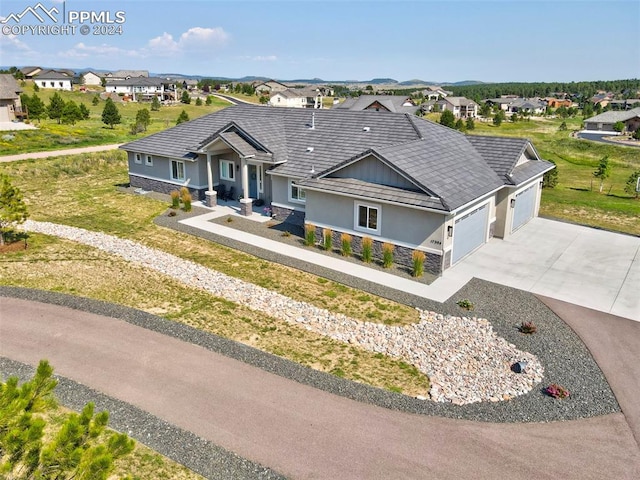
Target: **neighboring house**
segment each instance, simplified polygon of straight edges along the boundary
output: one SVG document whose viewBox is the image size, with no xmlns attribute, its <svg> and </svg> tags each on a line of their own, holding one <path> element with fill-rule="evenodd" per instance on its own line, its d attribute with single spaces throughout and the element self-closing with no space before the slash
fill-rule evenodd
<svg viewBox="0 0 640 480">
<path fill-rule="evenodd" d="M 612 100 L 609 104 L 610 107 L 615 110 L 629 110 L 640 106 L 640 99 L 628 99 L 624 100 Z"/>
<path fill-rule="evenodd" d="M 447 91 L 437 86 L 429 86 L 420 92 L 426 100 L 438 100 L 445 97 L 453 95 L 453 92 Z"/>
<path fill-rule="evenodd" d="M 40 67 L 34 66 L 27 66 L 25 67 L 20 68 L 20 70 L 24 76 L 25 79 L 32 79 L 44 70 Z"/>
<path fill-rule="evenodd" d="M 485 103 L 490 105 L 493 106 L 498 105 L 500 109 L 504 111 L 508 111 L 509 106 L 515 99 L 516 98 L 508 97 L 499 97 L 501 98 L 496 98 L 488 99 L 484 100 Z"/>
<path fill-rule="evenodd" d="M 61 72 L 53 70 L 48 70 L 40 73 L 34 77 L 34 81 L 40 88 L 62 90 L 71 91 L 72 89 L 73 77 Z"/>
<path fill-rule="evenodd" d="M 133 77 L 126 80 L 119 80 L 107 81 L 105 88 L 105 92 L 120 94 L 128 96 L 133 101 L 151 101 L 154 96 L 158 97 L 161 100 L 177 100 L 176 93 L 176 85 L 170 81 L 157 77 Z"/>
<path fill-rule="evenodd" d="M 590 99 L 594 106 L 600 104 L 603 108 L 607 106 L 614 98 L 614 94 L 610 92 L 599 92 Z"/>
<path fill-rule="evenodd" d="M 507 108 L 507 112 L 514 113 L 520 113 L 541 114 L 545 112 L 547 104 L 546 102 L 537 98 L 533 98 L 529 99 L 525 98 L 517 98 L 510 103 Z"/>
<path fill-rule="evenodd" d="M 323 95 L 318 89 L 309 87 L 307 88 L 293 88 L 276 92 L 270 96 L 269 105 L 279 107 L 306 108 L 319 109 L 323 108 L 322 103 Z"/>
<path fill-rule="evenodd" d="M 119 71 L 109 72 L 104 75 L 106 79 L 111 80 L 127 80 L 133 78 L 145 77 L 148 78 L 150 73 L 146 70 L 117 70 Z"/>
<path fill-rule="evenodd" d="M 475 118 L 478 114 L 478 105 L 473 101 L 464 97 L 455 97 L 449 96 L 436 102 L 443 111 L 448 110 L 452 111 L 456 118 Z"/>
<path fill-rule="evenodd" d="M 413 250 L 420 250 L 426 254 L 426 269 L 438 275 L 484 244 L 492 237 L 505 238 L 538 214 L 543 174 L 553 168 L 552 164 L 541 159 L 529 140 L 514 138 L 470 136 L 413 115 L 370 111 L 306 110 L 247 105 L 236 105 L 121 146 L 128 154 L 130 186 L 167 193 L 186 185 L 196 197 L 214 203 L 214 188 L 233 188 L 240 197 L 241 214 L 250 215 L 253 199 L 262 199 L 279 219 L 288 222 L 315 226 L 320 239 L 323 229 L 331 229 L 336 239 L 343 233 L 353 235 L 354 251 L 359 252 L 362 238 L 369 235 L 374 241 L 374 251 L 379 252 L 384 241 L 395 245 L 395 258 L 398 263 L 411 266 Z"/>
<path fill-rule="evenodd" d="M 102 85 L 103 76 L 97 73 L 91 71 L 87 71 L 80 76 L 80 80 L 83 85 L 92 86 L 98 86 Z"/>
<path fill-rule="evenodd" d="M 569 99 L 547 98 L 545 100 L 548 107 L 556 109 L 556 108 L 563 107 L 569 108 L 573 106 L 573 102 Z"/>
<path fill-rule="evenodd" d="M 198 85 L 198 81 L 194 79 L 184 79 L 181 85 L 184 90 L 187 90 L 191 92 L 195 90 L 197 90 Z"/>
<path fill-rule="evenodd" d="M 629 132 L 635 132 L 640 126 L 640 107 L 638 107 L 633 109 L 625 111 L 609 111 L 584 120 L 585 130 L 588 131 L 598 131 L 615 133 L 614 126 L 617 122 L 622 122 L 625 126 L 625 130 Z"/>
<path fill-rule="evenodd" d="M 20 94 L 22 91 L 13 75 L 9 74 L 0 74 L 0 122 L 11 122 L 16 120 L 22 116 L 22 111 L 20 99 Z"/>
<path fill-rule="evenodd" d="M 368 110 L 401 113 L 415 113 L 419 107 L 409 96 L 395 95 L 362 95 L 358 97 L 347 98 L 344 102 L 334 105 L 331 109 L 357 111 Z"/>
<path fill-rule="evenodd" d="M 254 86 L 256 93 L 260 95 L 270 95 L 275 93 L 284 91 L 289 89 L 290 87 L 284 84 L 274 80 L 269 80 L 269 81 L 258 83 Z"/>
</svg>

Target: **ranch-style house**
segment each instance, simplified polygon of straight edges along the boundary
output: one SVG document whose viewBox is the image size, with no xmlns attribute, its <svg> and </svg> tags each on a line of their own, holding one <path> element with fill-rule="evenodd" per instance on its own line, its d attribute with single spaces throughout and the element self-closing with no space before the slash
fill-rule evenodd
<svg viewBox="0 0 640 480">
<path fill-rule="evenodd" d="M 383 242 L 395 245 L 395 261 L 410 266 L 413 250 L 422 250 L 426 256 L 425 268 L 438 275 L 481 246 L 492 237 L 506 238 L 538 214 L 543 174 L 555 166 L 541 159 L 530 141 L 523 139 L 467 135 L 410 114 L 369 111 L 313 110 L 247 105 L 236 105 L 121 146 L 128 154 L 130 186 L 167 193 L 184 185 L 212 207 L 216 202 L 216 191 L 234 189 L 244 215 L 251 215 L 253 201 L 259 200 L 269 207 L 277 219 L 298 224 L 313 224 L 321 236 L 323 229 L 331 229 L 336 238 L 344 232 L 353 236 L 354 251 L 359 251 L 361 238 L 368 236 L 374 240 L 374 252 L 380 252 Z"/>
</svg>

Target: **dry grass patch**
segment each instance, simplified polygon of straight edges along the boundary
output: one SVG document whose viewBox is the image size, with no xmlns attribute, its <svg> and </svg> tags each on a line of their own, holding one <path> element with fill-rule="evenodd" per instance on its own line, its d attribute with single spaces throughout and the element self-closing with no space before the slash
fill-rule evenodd
<svg viewBox="0 0 640 480">
<path fill-rule="evenodd" d="M 64 240 L 40 235 L 32 235 L 29 250 L 10 252 L 0 257 L 0 284 L 40 289 L 72 294 L 120 304 L 163 316 L 209 332 L 247 344 L 313 368 L 353 380 L 411 395 L 425 395 L 429 387 L 428 379 L 415 368 L 403 362 L 330 339 L 297 326 L 280 321 L 194 288 L 188 287 L 166 276 L 120 259 L 95 249 Z"/>
</svg>

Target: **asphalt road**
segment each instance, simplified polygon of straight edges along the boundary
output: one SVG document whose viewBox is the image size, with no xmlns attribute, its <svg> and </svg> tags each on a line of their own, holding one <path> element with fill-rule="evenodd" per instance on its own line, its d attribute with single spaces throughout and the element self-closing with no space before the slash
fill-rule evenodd
<svg viewBox="0 0 640 480">
<path fill-rule="evenodd" d="M 514 479 L 547 478 L 594 479 L 599 478 L 640 479 L 640 452 L 624 413 L 576 421 L 539 424 L 492 424 L 407 414 L 349 400 L 291 381 L 191 344 L 114 319 L 54 305 L 0 297 L 0 355 L 35 366 L 41 358 L 47 358 L 59 374 L 129 403 L 229 450 L 293 478 L 306 479 L 382 479 L 395 478 L 480 479 L 502 477 Z M 613 321 L 600 331 L 587 324 L 586 335 L 597 338 L 604 335 L 638 335 L 633 321 L 621 332 Z M 629 388 L 633 397 L 640 385 L 629 385 L 624 378 L 618 388 Z M 600 354 L 611 357 L 619 353 L 606 346 Z M 637 342 L 631 341 L 628 346 L 637 361 Z M 612 368 L 634 364 L 632 359 L 621 364 L 612 363 Z"/>
</svg>

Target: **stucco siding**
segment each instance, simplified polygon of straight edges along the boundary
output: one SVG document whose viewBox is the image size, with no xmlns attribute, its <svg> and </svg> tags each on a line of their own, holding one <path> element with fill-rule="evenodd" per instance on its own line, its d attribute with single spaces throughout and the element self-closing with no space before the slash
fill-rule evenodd
<svg viewBox="0 0 640 480">
<path fill-rule="evenodd" d="M 271 178 L 271 183 L 272 193 L 271 202 L 292 210 L 305 211 L 307 207 L 308 201 L 304 203 L 289 201 L 289 179 L 281 176 L 275 176 L 265 175 Z"/>
<path fill-rule="evenodd" d="M 372 183 L 406 189 L 416 190 L 417 187 L 395 171 L 374 157 L 369 156 L 331 174 L 330 177 L 341 178 L 356 178 L 360 180 Z"/>
<path fill-rule="evenodd" d="M 184 181 L 171 179 L 171 159 L 165 157 L 155 156 L 151 156 L 153 165 L 147 165 L 146 160 L 147 154 L 140 154 L 141 163 L 135 163 L 136 152 L 128 152 L 129 173 L 131 174 L 169 183 L 179 186 L 188 181 L 189 186 L 196 188 L 201 188 L 206 187 L 207 183 L 206 176 L 206 170 L 204 177 L 201 177 L 199 170 L 199 162 L 195 162 L 183 161 L 185 177 Z"/>
<path fill-rule="evenodd" d="M 307 191 L 307 197 L 306 222 L 328 226 L 337 229 L 351 232 L 357 230 L 355 216 L 356 203 L 375 206 L 379 208 L 380 235 L 359 230 L 357 235 L 386 238 L 404 244 L 438 250 L 442 249 L 444 215 L 394 205 L 377 203 L 373 201 L 361 201 L 353 198 L 313 191 Z"/>
</svg>

